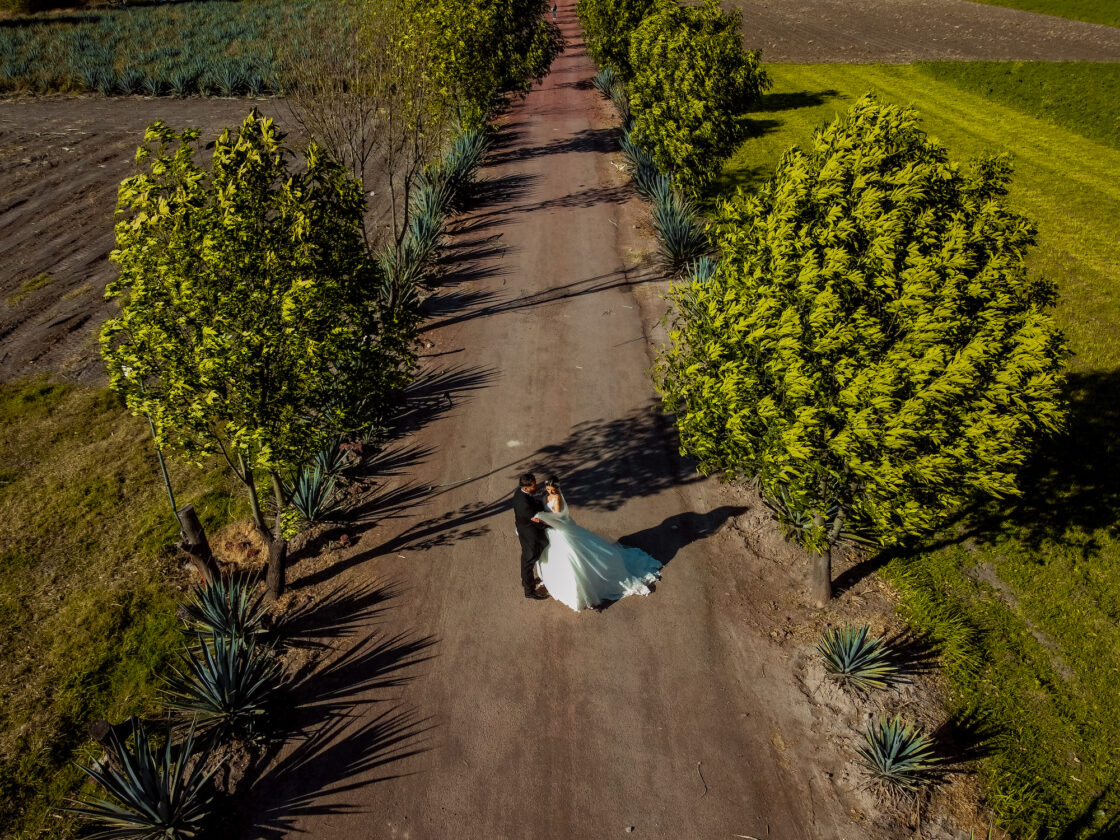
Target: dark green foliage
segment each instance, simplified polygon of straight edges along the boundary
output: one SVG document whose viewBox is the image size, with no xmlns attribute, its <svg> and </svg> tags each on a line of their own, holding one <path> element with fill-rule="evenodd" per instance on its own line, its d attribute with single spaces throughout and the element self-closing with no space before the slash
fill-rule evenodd
<svg viewBox="0 0 1120 840">
<path fill-rule="evenodd" d="M 235 737 L 248 740 L 259 739 L 267 734 L 266 725 L 269 714 L 274 708 L 284 680 L 283 669 L 270 650 L 242 637 L 204 636 L 199 634 L 198 645 L 182 654 L 180 668 L 175 668 L 164 693 L 168 706 L 197 721 L 198 727 L 219 737 Z"/>
<path fill-rule="evenodd" d="M 577 13 L 583 27 L 588 51 L 597 65 L 617 72 L 622 79 L 629 79 L 633 74 L 630 56 L 630 43 L 631 35 L 654 6 L 653 0 L 578 0 Z"/>
<path fill-rule="evenodd" d="M 710 246 L 698 213 L 692 203 L 672 191 L 655 191 L 652 213 L 659 249 L 659 257 L 664 267 L 673 274 L 679 274 L 691 263 L 710 251 Z"/>
<path fill-rule="evenodd" d="M 633 114 L 633 133 L 663 171 L 671 174 L 676 185 L 696 195 L 716 174 L 748 133 L 747 113 L 770 84 L 757 53 L 743 50 L 739 13 L 725 13 L 717 0 L 706 0 L 696 5 L 681 5 L 675 0 L 657 0 L 653 11 L 645 17 L 630 39 L 630 62 L 635 71 L 628 80 L 629 107 Z"/>
<path fill-rule="evenodd" d="M 264 622 L 269 610 L 264 604 L 264 591 L 257 591 L 257 577 L 246 574 L 236 573 L 225 577 L 214 576 L 192 591 L 190 599 L 182 606 L 181 611 L 190 633 L 231 638 L 251 639 L 264 631 Z"/>
<path fill-rule="evenodd" d="M 168 736 L 162 748 L 153 747 L 151 734 L 140 720 L 133 719 L 131 746 L 114 731 L 110 732 L 108 748 L 113 760 L 105 764 L 95 761 L 91 767 L 81 766 L 82 770 L 102 787 L 110 798 L 91 796 L 65 811 L 79 815 L 93 823 L 93 832 L 85 835 L 92 840 L 185 840 L 198 836 L 212 809 L 213 794 L 208 785 L 212 773 L 204 770 L 210 747 L 196 744 L 193 726 L 182 744 L 176 747 Z"/>
<path fill-rule="evenodd" d="M 899 667 L 881 637 L 868 638 L 870 629 L 866 624 L 858 628 L 849 626 L 838 629 L 826 628 L 817 647 L 824 661 L 826 671 L 841 684 L 863 692 L 873 689 L 882 689 L 899 679 Z"/>
<path fill-rule="evenodd" d="M 890 719 L 880 718 L 870 724 L 865 733 L 865 744 L 857 748 L 874 789 L 890 798 L 912 795 L 933 779 L 937 770 L 937 762 L 932 739 L 914 726 L 904 723 L 898 715 Z"/>
<path fill-rule="evenodd" d="M 1060 62 L 1008 62 L 922 62 L 915 65 L 922 72 L 938 80 L 948 82 L 964 90 L 982 95 L 1026 114 L 1065 128 L 1116 149 L 1120 149 L 1120 63 Z"/>
</svg>

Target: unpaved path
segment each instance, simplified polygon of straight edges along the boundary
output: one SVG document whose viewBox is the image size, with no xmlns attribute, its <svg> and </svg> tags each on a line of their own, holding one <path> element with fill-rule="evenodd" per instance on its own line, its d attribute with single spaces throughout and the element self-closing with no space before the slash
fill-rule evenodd
<svg viewBox="0 0 1120 840">
<path fill-rule="evenodd" d="M 357 619 L 356 645 L 304 685 L 303 731 L 258 783 L 252 835 L 335 838 L 532 838 L 536 840 L 634 836 L 672 840 L 742 836 L 811 840 L 875 837 L 868 825 L 851 825 L 847 807 L 812 755 L 808 707 L 787 663 L 763 637 L 723 606 L 732 591 L 751 587 L 725 534 L 745 511 L 681 464 L 668 429 L 653 411 L 647 340 L 651 278 L 631 266 L 636 208 L 620 178 L 605 110 L 587 83 L 592 73 L 567 2 L 560 17 L 571 44 L 542 85 L 511 110 L 485 176 L 490 203 L 467 218 L 454 242 L 461 284 L 434 300 L 425 378 L 430 415 L 387 456 L 379 525 L 360 535 L 359 548 L 296 563 L 291 597 L 297 605 L 337 585 Z M 601 612 L 574 613 L 558 602 L 523 599 L 510 501 L 519 472 L 560 473 L 579 522 L 602 533 L 644 547 L 668 565 L 652 597 L 624 599 Z"/>
<path fill-rule="evenodd" d="M 1120 61 L 1120 28 L 1087 23 L 962 0 L 725 0 L 725 5 L 742 10 L 745 46 L 762 50 L 764 62 L 871 62 L 904 63 L 920 60 L 965 60 Z"/>
</svg>

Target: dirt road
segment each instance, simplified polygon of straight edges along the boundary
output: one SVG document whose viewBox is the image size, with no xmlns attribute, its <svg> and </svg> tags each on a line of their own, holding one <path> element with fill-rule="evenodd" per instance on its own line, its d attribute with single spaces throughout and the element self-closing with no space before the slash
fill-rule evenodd
<svg viewBox="0 0 1120 840">
<path fill-rule="evenodd" d="M 636 210 L 618 172 L 605 109 L 587 83 L 594 71 L 579 41 L 571 2 L 559 13 L 570 45 L 542 86 L 511 110 L 485 176 L 490 202 L 467 219 L 454 243 L 461 284 L 435 300 L 424 386 L 437 417 L 416 428 L 387 458 L 385 471 L 397 475 L 385 490 L 378 526 L 362 535 L 357 550 L 295 565 L 293 599 L 339 584 L 357 620 L 356 646 L 304 686 L 306 741 L 296 741 L 259 783 L 253 835 L 329 838 L 600 838 L 630 834 L 650 838 L 725 838 L 742 835 L 800 840 L 869 837 L 868 826 L 855 827 L 821 767 L 808 761 L 807 703 L 775 650 L 719 604 L 740 582 L 728 577 L 738 565 L 721 536 L 743 512 L 681 464 L 664 424 L 654 412 L 647 351 L 649 277 L 628 266 Z M 510 501 L 519 472 L 562 475 L 577 522 L 643 548 L 668 564 L 653 596 L 627 598 L 600 612 L 575 613 L 557 602 L 523 599 Z"/>
</svg>

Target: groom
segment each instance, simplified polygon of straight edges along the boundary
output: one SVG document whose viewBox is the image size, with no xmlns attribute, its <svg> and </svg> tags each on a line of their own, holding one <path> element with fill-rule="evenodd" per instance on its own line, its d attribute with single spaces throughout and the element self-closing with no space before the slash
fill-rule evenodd
<svg viewBox="0 0 1120 840">
<path fill-rule="evenodd" d="M 513 505 L 517 531 L 521 547 L 521 578 L 526 598 L 537 600 L 546 599 L 547 595 L 536 588 L 539 582 L 534 573 L 534 567 L 546 544 L 545 525 L 535 516 L 544 510 L 544 504 L 533 495 L 538 487 L 533 473 L 525 473 L 519 477 L 519 488 L 514 492 Z"/>
</svg>

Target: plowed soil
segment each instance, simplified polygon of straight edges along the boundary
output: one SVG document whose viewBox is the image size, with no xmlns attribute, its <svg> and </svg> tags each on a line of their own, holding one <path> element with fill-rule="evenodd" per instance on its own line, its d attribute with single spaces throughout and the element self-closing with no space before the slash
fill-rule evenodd
<svg viewBox="0 0 1120 840">
<path fill-rule="evenodd" d="M 749 48 L 761 49 L 764 61 L 809 63 L 824 62 L 870 62 L 903 63 L 921 60 L 965 60 L 1120 61 L 1120 29 L 960 0 L 725 0 L 725 6 L 739 8 L 743 15 L 744 42 Z"/>
</svg>

